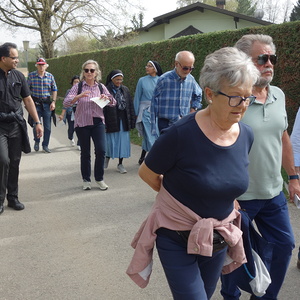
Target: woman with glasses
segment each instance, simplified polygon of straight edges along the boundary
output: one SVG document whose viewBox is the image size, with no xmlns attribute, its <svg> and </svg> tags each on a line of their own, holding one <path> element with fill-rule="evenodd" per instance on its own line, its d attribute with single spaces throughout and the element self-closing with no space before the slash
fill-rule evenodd
<svg viewBox="0 0 300 300">
<path fill-rule="evenodd" d="M 260 74 L 249 57 L 235 48 L 228 47 L 216 51 L 206 57 L 200 76 L 200 85 L 203 90 L 208 106 L 204 109 L 185 116 L 163 132 L 154 144 L 139 169 L 139 175 L 151 188 L 158 192 L 153 208 L 131 244 L 136 250 L 132 261 L 126 273 L 143 288 L 147 285 L 151 271 L 152 255 L 155 240 L 159 256 L 174 299 L 195 300 L 206 300 L 212 297 L 223 267 L 223 272 L 231 271 L 245 262 L 245 255 L 242 242 L 242 233 L 239 227 L 240 214 L 234 207 L 234 200 L 248 188 L 248 156 L 253 140 L 253 134 L 250 127 L 240 122 L 247 108 L 255 98 L 251 95 L 252 87 Z M 226 252 L 232 260 L 228 260 L 224 266 Z"/>
<path fill-rule="evenodd" d="M 156 61 L 149 60 L 145 68 L 147 75 L 139 79 L 136 88 L 134 99 L 134 105 L 135 113 L 137 117 L 136 123 L 136 127 L 139 133 L 143 137 L 142 144 L 142 152 L 140 158 L 138 162 L 141 166 L 142 161 L 143 162 L 147 152 L 151 149 L 152 146 L 155 141 L 155 137 L 151 133 L 151 120 L 150 109 L 151 101 L 156 84 L 158 79 L 162 74 L 162 70 L 160 64 Z"/>
<path fill-rule="evenodd" d="M 131 153 L 131 148 L 129 131 L 135 127 L 135 118 L 132 98 L 128 88 L 122 84 L 124 76 L 121 70 L 116 69 L 111 71 L 107 76 L 106 85 L 107 89 L 116 100 L 117 102 L 116 106 L 112 107 L 105 107 L 104 109 L 106 124 L 106 137 L 107 143 L 105 165 L 107 169 L 110 158 L 118 158 L 119 160 L 117 167 L 118 171 L 122 174 L 128 173 L 123 164 L 123 158 L 129 158 Z"/>
<path fill-rule="evenodd" d="M 67 96 L 64 100 L 63 104 L 66 108 L 77 104 L 74 123 L 75 130 L 80 141 L 81 151 L 81 173 L 83 181 L 83 190 L 91 190 L 91 138 L 93 142 L 95 150 L 94 177 L 96 182 L 101 190 L 106 190 L 109 188 L 103 179 L 104 173 L 104 162 L 106 149 L 105 126 L 105 121 L 103 112 L 103 108 L 90 99 L 98 97 L 105 100 L 109 100 L 108 106 L 114 106 L 116 101 L 104 85 L 100 83 L 101 77 L 101 71 L 97 62 L 93 60 L 87 60 L 82 66 L 80 77 L 81 82 L 73 86 Z"/>
</svg>

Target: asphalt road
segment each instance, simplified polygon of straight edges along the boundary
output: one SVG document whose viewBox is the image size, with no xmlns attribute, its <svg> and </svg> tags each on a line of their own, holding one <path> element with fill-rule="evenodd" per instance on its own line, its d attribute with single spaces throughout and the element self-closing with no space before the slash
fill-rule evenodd
<svg viewBox="0 0 300 300">
<path fill-rule="evenodd" d="M 91 191 L 83 191 L 79 167 L 79 151 L 74 147 L 70 147 L 65 126 L 59 126 L 53 129 L 49 147 L 52 151 L 51 155 L 40 152 L 23 155 L 20 168 L 19 197 L 26 207 L 24 211 L 15 211 L 6 207 L 4 212 L 0 217 L 0 247 L 1 251 L 0 262 L 0 300 L 98 300 L 171 300 L 172 298 L 156 253 L 154 260 L 154 267 L 150 283 L 145 289 L 141 289 L 133 283 L 125 273 L 133 253 L 130 243 L 135 233 L 147 215 L 154 201 L 155 193 L 137 176 L 140 147 L 132 145 L 132 155 L 130 159 L 123 159 L 128 174 L 120 174 L 117 170 L 117 160 L 111 160 L 108 168 L 105 172 L 105 181 L 109 186 L 108 191 L 100 191 L 93 181 Z M 299 283 L 300 273 L 296 267 L 296 258 L 297 252 L 295 249 L 286 280 L 280 294 L 279 300 L 298 300 L 300 292 Z M 299 211 L 290 204 L 290 212 L 298 247 L 300 240 Z M 221 300 L 218 287 L 212 300 Z M 241 300 L 249 299 L 249 293 L 242 294 Z"/>
</svg>

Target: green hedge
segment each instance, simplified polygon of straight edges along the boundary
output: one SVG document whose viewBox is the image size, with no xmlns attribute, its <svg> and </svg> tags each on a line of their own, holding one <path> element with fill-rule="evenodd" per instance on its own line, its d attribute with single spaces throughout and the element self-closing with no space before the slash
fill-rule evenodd
<svg viewBox="0 0 300 300">
<path fill-rule="evenodd" d="M 107 74 L 113 69 L 121 69 L 124 74 L 124 84 L 134 93 L 137 81 L 140 77 L 145 75 L 145 65 L 149 59 L 156 60 L 162 65 L 163 71 L 167 71 L 173 68 L 175 54 L 181 50 L 189 50 L 193 52 L 196 58 L 195 67 L 193 74 L 197 80 L 206 55 L 222 47 L 229 46 L 233 46 L 242 35 L 251 33 L 255 34 L 258 33 L 272 35 L 277 49 L 277 54 L 279 58 L 278 63 L 275 68 L 275 75 L 272 84 L 276 85 L 283 89 L 286 95 L 288 116 L 290 125 L 288 130 L 291 130 L 300 101 L 298 97 L 300 93 L 300 40 L 299 36 L 300 28 L 300 21 L 296 21 L 283 24 L 248 28 L 237 30 L 194 35 L 158 42 L 147 43 L 143 44 L 102 50 L 94 52 L 83 53 L 51 59 L 48 60 L 49 66 L 48 71 L 54 75 L 59 89 L 59 96 L 63 97 L 66 90 L 71 87 L 69 83 L 72 76 L 80 72 L 82 63 L 89 59 L 93 59 L 99 62 L 103 77 L 103 82 L 105 83 Z M 29 67 L 30 71 L 35 70 L 34 62 L 30 62 Z"/>
</svg>

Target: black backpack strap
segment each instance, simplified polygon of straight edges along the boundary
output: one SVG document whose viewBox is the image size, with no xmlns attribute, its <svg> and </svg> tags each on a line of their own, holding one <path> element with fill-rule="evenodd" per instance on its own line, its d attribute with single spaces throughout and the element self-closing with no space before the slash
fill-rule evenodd
<svg viewBox="0 0 300 300">
<path fill-rule="evenodd" d="M 103 94 L 103 87 L 101 83 L 98 83 L 99 88 L 100 92 L 100 94 Z"/>
<path fill-rule="evenodd" d="M 78 84 L 78 88 L 77 95 L 81 94 L 82 90 L 82 87 L 83 83 L 81 80 Z M 99 89 L 101 94 L 103 94 L 103 87 L 101 83 L 98 83 Z"/>
<path fill-rule="evenodd" d="M 81 80 L 78 84 L 78 90 L 77 95 L 81 94 L 83 82 Z"/>
</svg>

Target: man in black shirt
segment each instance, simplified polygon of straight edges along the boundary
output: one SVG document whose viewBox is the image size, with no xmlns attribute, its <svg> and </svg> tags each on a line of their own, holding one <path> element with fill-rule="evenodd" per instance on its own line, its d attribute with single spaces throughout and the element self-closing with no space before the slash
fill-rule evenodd
<svg viewBox="0 0 300 300">
<path fill-rule="evenodd" d="M 43 132 L 36 110 L 34 103 L 30 95 L 30 91 L 25 78 L 21 72 L 15 70 L 19 61 L 17 47 L 14 43 L 4 43 L 0 48 L 0 215 L 4 209 L 3 205 L 6 196 L 8 202 L 8 206 L 16 210 L 20 210 L 24 209 L 24 205 L 18 201 L 18 187 L 19 167 L 22 151 L 26 153 L 30 152 L 30 146 L 27 131 L 26 122 L 23 117 L 22 99 L 27 110 L 34 120 L 38 136 L 42 136 Z"/>
</svg>

